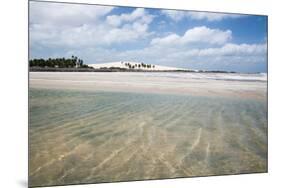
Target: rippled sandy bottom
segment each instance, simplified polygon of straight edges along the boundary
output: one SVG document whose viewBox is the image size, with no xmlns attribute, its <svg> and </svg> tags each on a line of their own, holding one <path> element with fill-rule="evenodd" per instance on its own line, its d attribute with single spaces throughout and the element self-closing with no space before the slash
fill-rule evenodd
<svg viewBox="0 0 281 188">
<path fill-rule="evenodd" d="M 245 173 L 267 172 L 267 108 L 266 101 L 257 100 L 210 97 L 182 96 L 158 94 L 143 94 L 104 92 L 92 92 L 64 90 L 30 89 L 29 163 L 29 179 L 30 186 L 55 185 L 105 182 L 168 178 Z"/>
</svg>

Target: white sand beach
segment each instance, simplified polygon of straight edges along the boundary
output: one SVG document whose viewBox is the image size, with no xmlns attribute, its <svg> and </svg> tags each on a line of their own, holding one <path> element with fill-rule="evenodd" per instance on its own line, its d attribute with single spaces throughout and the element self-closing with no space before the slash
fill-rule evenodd
<svg viewBox="0 0 281 188">
<path fill-rule="evenodd" d="M 265 99 L 267 94 L 267 74 L 241 74 L 219 73 L 181 73 L 165 72 L 159 73 L 151 72 L 112 72 L 108 73 L 98 72 L 89 72 L 85 73 L 73 72 L 72 73 L 66 72 L 30 72 L 30 88 L 64 89 L 99 91 L 107 91 L 147 93 L 167 93 L 183 95 L 214 96 L 222 96 Z"/>
</svg>

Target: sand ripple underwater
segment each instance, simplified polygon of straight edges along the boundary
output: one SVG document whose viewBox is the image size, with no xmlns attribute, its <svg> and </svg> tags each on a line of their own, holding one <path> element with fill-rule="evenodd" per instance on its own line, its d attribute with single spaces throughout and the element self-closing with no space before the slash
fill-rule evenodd
<svg viewBox="0 0 281 188">
<path fill-rule="evenodd" d="M 39 186 L 122 181 L 186 177 L 216 175 L 261 172 L 267 172 L 267 102 L 262 100 L 255 100 L 239 98 L 190 96 L 182 96 L 170 94 L 146 94 L 114 92 L 78 91 L 62 89 L 42 89 L 30 88 L 29 95 L 30 120 L 29 125 L 29 179 L 30 186 Z"/>
</svg>

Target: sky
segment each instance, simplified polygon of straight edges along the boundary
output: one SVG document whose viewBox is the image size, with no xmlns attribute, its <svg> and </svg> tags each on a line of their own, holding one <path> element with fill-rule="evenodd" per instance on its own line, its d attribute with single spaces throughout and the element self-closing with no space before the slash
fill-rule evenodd
<svg viewBox="0 0 281 188">
<path fill-rule="evenodd" d="M 200 70 L 217 70 L 243 72 L 267 72 L 267 17 L 265 16 L 188 11 L 156 9 L 93 5 L 60 3 L 40 2 L 30 1 L 29 24 L 29 32 L 30 58 L 43 58 L 70 57 L 74 55 L 84 60 L 85 64 L 103 63 L 117 61 L 134 61 L 152 64 L 176 67 Z"/>
</svg>

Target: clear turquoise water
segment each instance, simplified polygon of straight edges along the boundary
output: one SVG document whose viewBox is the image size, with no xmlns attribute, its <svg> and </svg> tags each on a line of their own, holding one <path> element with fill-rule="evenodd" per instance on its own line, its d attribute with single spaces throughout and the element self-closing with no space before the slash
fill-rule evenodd
<svg viewBox="0 0 281 188">
<path fill-rule="evenodd" d="M 185 177 L 231 174 L 262 172 L 267 172 L 267 101 L 243 99 L 237 98 L 183 96 L 159 94 L 146 94 L 103 92 L 94 92 L 63 90 L 30 89 L 29 96 L 30 110 L 29 141 L 29 178 L 31 186 L 38 186 L 104 182 Z"/>
</svg>

